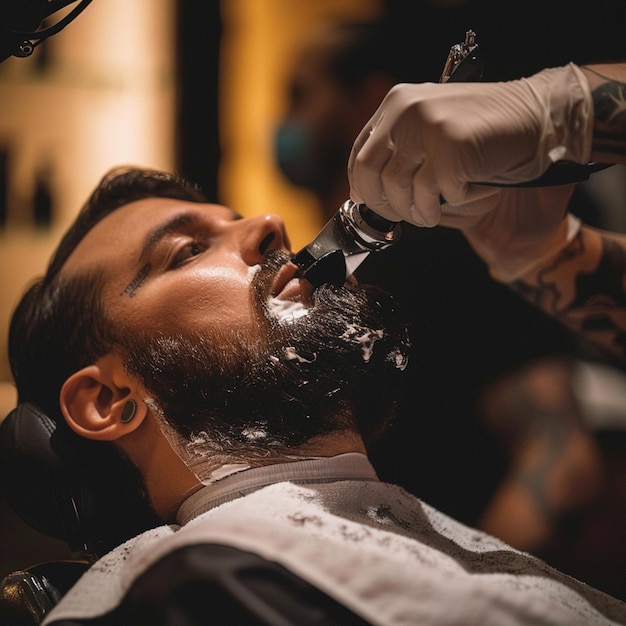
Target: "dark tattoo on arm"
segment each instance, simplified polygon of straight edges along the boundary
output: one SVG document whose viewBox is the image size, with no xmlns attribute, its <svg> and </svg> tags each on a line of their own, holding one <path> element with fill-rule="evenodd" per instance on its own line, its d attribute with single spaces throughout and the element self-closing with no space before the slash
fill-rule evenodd
<svg viewBox="0 0 626 626">
<path fill-rule="evenodd" d="M 593 90 L 592 95 L 595 120 L 593 142 L 593 150 L 598 153 L 616 156 L 626 156 L 626 83 L 612 80 L 587 67 L 586 69 L 601 77 L 606 78 L 607 82 L 602 84 Z M 613 162 L 609 157 L 607 162 Z"/>
<path fill-rule="evenodd" d="M 556 403 L 553 398 L 543 399 L 539 392 L 525 387 L 522 382 L 513 389 L 513 393 L 517 392 L 519 418 L 525 422 L 526 438 L 519 444 L 540 443 L 539 449 L 540 453 L 532 456 L 531 461 L 526 463 L 523 469 L 515 476 L 515 480 L 525 489 L 537 508 L 538 512 L 546 522 L 553 520 L 558 512 L 551 496 L 549 479 L 562 459 L 572 432 L 572 416 L 577 416 L 577 408 L 573 399 L 560 398 Z"/>
<path fill-rule="evenodd" d="M 153 266 L 149 263 L 146 263 L 139 271 L 133 279 L 125 288 L 120 294 L 121 296 L 126 295 L 130 298 L 134 297 L 151 270 Z"/>
<path fill-rule="evenodd" d="M 584 240 L 579 233 L 573 245 L 569 246 L 547 267 L 538 274 L 535 286 L 519 280 L 511 287 L 536 306 L 540 308 L 583 337 L 622 359 L 626 356 L 626 294 L 624 287 L 626 272 L 626 251 L 619 243 L 602 236 L 602 254 L 596 267 L 590 271 L 578 270 L 572 278 L 574 297 L 566 297 L 561 286 L 554 277 L 561 265 L 570 264 L 574 268 L 578 257 L 583 257 L 585 250 Z"/>
</svg>

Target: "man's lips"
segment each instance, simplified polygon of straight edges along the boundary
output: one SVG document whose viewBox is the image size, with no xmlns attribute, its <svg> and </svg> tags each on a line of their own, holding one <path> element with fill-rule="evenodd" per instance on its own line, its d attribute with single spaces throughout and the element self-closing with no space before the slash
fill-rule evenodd
<svg viewBox="0 0 626 626">
<path fill-rule="evenodd" d="M 313 287 L 309 282 L 304 279 L 294 277 L 299 269 L 295 264 L 288 262 L 278 270 L 278 271 L 271 287 L 270 296 L 282 300 L 286 300 L 306 302 L 310 299 L 313 291 Z"/>
</svg>

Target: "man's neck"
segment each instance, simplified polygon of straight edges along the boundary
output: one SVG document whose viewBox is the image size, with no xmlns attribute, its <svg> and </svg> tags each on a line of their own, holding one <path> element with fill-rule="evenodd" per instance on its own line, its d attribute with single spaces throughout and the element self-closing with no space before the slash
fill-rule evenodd
<svg viewBox="0 0 626 626">
<path fill-rule="evenodd" d="M 349 480 L 379 481 L 375 471 L 365 455 L 360 453 L 347 453 L 329 457 L 315 457 L 292 459 L 288 462 L 278 462 L 271 465 L 243 470 L 230 475 L 214 483 L 206 484 L 199 490 L 184 501 L 179 509 L 176 517 L 179 524 L 183 525 L 199 515 L 220 505 L 266 487 L 280 483 L 315 484 Z"/>
<path fill-rule="evenodd" d="M 347 430 L 313 438 L 305 444 L 285 453 L 269 454 L 260 450 L 258 454 L 224 455 L 209 454 L 192 464 L 193 456 L 185 460 L 183 455 L 176 453 L 155 419 L 147 419 L 135 435 L 126 437 L 118 442 L 124 452 L 138 467 L 142 473 L 152 506 L 160 517 L 167 522 L 173 521 L 180 505 L 189 495 L 195 493 L 203 484 L 215 482 L 233 473 L 247 469 L 322 457 L 330 457 L 352 452 L 365 454 L 365 446 L 360 436 L 354 432 Z"/>
<path fill-rule="evenodd" d="M 350 430 L 345 430 L 327 435 L 316 437 L 310 440 L 305 444 L 297 449 L 295 456 L 309 456 L 328 457 L 351 452 L 366 454 L 366 449 L 363 440 L 360 435 Z"/>
</svg>

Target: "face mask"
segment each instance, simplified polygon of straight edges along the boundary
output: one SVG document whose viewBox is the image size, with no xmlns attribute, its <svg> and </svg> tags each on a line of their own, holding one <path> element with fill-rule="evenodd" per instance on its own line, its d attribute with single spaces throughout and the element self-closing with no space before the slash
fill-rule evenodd
<svg viewBox="0 0 626 626">
<path fill-rule="evenodd" d="M 275 160 L 280 170 L 290 182 L 296 186 L 315 190 L 315 184 L 319 167 L 317 152 L 314 145 L 309 128 L 303 124 L 286 120 L 277 129 L 274 136 L 274 152 Z"/>
</svg>

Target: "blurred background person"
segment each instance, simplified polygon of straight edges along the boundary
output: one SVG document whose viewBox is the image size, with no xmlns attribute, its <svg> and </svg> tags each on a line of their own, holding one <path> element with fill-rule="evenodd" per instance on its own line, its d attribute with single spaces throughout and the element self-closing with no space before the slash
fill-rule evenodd
<svg viewBox="0 0 626 626">
<path fill-rule="evenodd" d="M 345 170 L 350 149 L 355 138 L 392 86 L 400 82 L 421 82 L 432 78 L 432 68 L 428 67 L 426 56 L 430 54 L 435 67 L 441 64 L 441 58 L 425 50 L 419 52 L 419 62 L 402 54 L 402 46 L 396 44 L 393 27 L 381 20 L 373 22 L 338 22 L 316 29 L 299 50 L 285 89 L 287 110 L 275 133 L 274 146 L 276 164 L 290 183 L 313 193 L 324 219 L 328 221 L 348 196 Z"/>
</svg>

